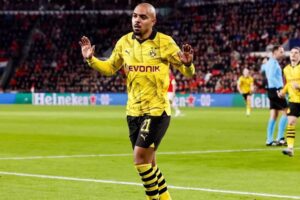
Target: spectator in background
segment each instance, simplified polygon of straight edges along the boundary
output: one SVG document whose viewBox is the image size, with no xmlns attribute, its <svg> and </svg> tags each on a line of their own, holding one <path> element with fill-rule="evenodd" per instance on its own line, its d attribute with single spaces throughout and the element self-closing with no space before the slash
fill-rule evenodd
<svg viewBox="0 0 300 200">
<path fill-rule="evenodd" d="M 125 85 L 122 80 L 115 85 L 118 74 L 112 77 L 105 77 L 98 73 L 94 79 L 92 69 L 86 69 L 77 55 L 76 49 L 78 44 L 74 41 L 82 35 L 82 30 L 86 30 L 86 34 L 96 39 L 92 42 L 96 45 L 98 54 L 103 56 L 110 54 L 111 48 L 120 36 L 130 31 L 127 25 L 130 17 L 126 14 L 117 15 L 113 12 L 108 15 L 90 13 L 80 14 L 63 14 L 64 11 L 72 9 L 84 12 L 91 9 L 101 13 L 101 9 L 124 9 L 130 7 L 127 1 L 118 0 L 117 2 L 108 0 L 84 1 L 64 0 L 66 1 L 40 1 L 40 3 L 27 3 L 11 1 L 0 2 L 0 10 L 38 10 L 42 12 L 48 10 L 57 10 L 61 14 L 47 15 L 40 14 L 34 15 L 1 15 L 0 24 L 1 34 L 0 43 L 5 49 L 0 47 L 0 56 L 5 57 L 11 57 L 13 52 L 22 52 L 23 46 L 30 32 L 34 29 L 28 57 L 18 66 L 22 67 L 25 62 L 29 67 L 28 73 L 17 76 L 15 73 L 13 85 L 8 86 L 20 92 L 29 92 L 31 84 L 34 83 L 37 92 L 125 92 Z M 172 0 L 166 0 L 168 8 L 172 11 L 157 24 L 158 29 L 172 35 L 178 44 L 188 41 L 195 47 L 195 64 L 197 75 L 201 72 L 202 80 L 207 73 L 207 83 L 197 81 L 196 88 L 193 80 L 186 80 L 179 72 L 174 73 L 178 84 L 178 92 L 192 92 L 196 93 L 211 92 L 217 92 L 222 93 L 231 91 L 236 92 L 237 75 L 241 74 L 241 66 L 248 68 L 255 79 L 257 91 L 264 93 L 264 88 L 260 82 L 259 71 L 256 66 L 260 61 L 259 57 L 248 56 L 251 51 L 265 51 L 267 46 L 271 48 L 274 43 L 282 43 L 288 38 L 299 38 L 299 30 L 293 24 L 298 24 L 299 3 L 291 0 L 281 1 L 266 1 L 226 3 L 203 2 L 194 6 L 184 6 L 180 3 L 176 9 Z M 222 84 L 221 91 L 215 86 L 219 79 Z M 95 28 L 92 30 L 87 30 L 86 26 Z M 225 76 L 232 72 L 234 76 Z M 66 46 L 70 47 L 68 49 L 62 48 Z M 263 15 L 265 20 L 260 20 Z M 278 21 L 283 21 L 279 25 Z"/>
</svg>

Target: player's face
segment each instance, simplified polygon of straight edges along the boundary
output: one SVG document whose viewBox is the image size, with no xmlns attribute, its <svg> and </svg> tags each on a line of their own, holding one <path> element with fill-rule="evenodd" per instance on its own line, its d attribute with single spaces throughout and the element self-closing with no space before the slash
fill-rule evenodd
<svg viewBox="0 0 300 200">
<path fill-rule="evenodd" d="M 147 7 L 143 6 L 137 6 L 134 10 L 132 16 L 132 26 L 134 34 L 138 36 L 142 36 L 145 34 L 150 32 L 155 23 L 155 19 L 154 18 L 148 11 Z"/>
<path fill-rule="evenodd" d="M 280 47 L 277 51 L 273 52 L 275 53 L 275 57 L 280 60 L 281 59 L 284 57 L 284 51 L 283 47 Z"/>
<path fill-rule="evenodd" d="M 298 63 L 299 63 L 300 59 L 300 53 L 298 49 L 292 49 L 290 53 L 290 58 L 291 62 Z"/>
<path fill-rule="evenodd" d="M 243 72 L 243 76 L 248 77 L 249 75 L 249 70 L 248 69 L 244 69 Z"/>
</svg>

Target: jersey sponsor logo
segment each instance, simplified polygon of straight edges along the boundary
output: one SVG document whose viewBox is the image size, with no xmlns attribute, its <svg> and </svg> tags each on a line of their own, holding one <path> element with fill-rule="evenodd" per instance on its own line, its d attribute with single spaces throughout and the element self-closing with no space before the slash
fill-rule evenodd
<svg viewBox="0 0 300 200">
<path fill-rule="evenodd" d="M 129 70 L 127 71 L 136 72 L 158 72 L 160 71 L 160 67 L 158 66 L 152 66 L 148 65 L 150 66 L 138 65 L 125 65 L 125 69 Z"/>
</svg>

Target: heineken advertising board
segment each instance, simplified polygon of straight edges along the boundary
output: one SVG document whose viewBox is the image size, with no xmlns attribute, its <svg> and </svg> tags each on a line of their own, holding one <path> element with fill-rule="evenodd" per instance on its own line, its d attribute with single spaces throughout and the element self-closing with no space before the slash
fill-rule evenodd
<svg viewBox="0 0 300 200">
<path fill-rule="evenodd" d="M 22 104 L 45 105 L 126 105 L 127 99 L 127 94 L 123 93 L 103 93 L 99 94 L 81 93 L 6 93 L 2 93 L 0 96 L 0 104 Z M 177 94 L 175 100 L 176 103 L 181 107 L 241 107 L 245 106 L 243 97 L 239 94 L 214 94 L 207 93 L 203 94 Z M 253 94 L 251 98 L 251 107 L 256 108 L 269 108 L 269 100 L 265 94 Z"/>
</svg>

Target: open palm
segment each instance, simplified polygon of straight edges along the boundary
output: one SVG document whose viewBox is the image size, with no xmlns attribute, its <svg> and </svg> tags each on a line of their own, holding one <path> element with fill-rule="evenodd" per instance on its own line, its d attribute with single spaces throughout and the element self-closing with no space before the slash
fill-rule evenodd
<svg viewBox="0 0 300 200">
<path fill-rule="evenodd" d="M 85 36 L 83 36 L 79 42 L 79 43 L 81 47 L 82 55 L 85 59 L 90 59 L 94 54 L 95 48 L 94 44 L 92 47 L 90 40 Z"/>
<path fill-rule="evenodd" d="M 190 66 L 193 60 L 193 50 L 191 46 L 192 45 L 186 44 L 185 43 L 182 47 L 182 51 L 178 53 L 178 55 L 182 63 L 187 66 Z"/>
</svg>

